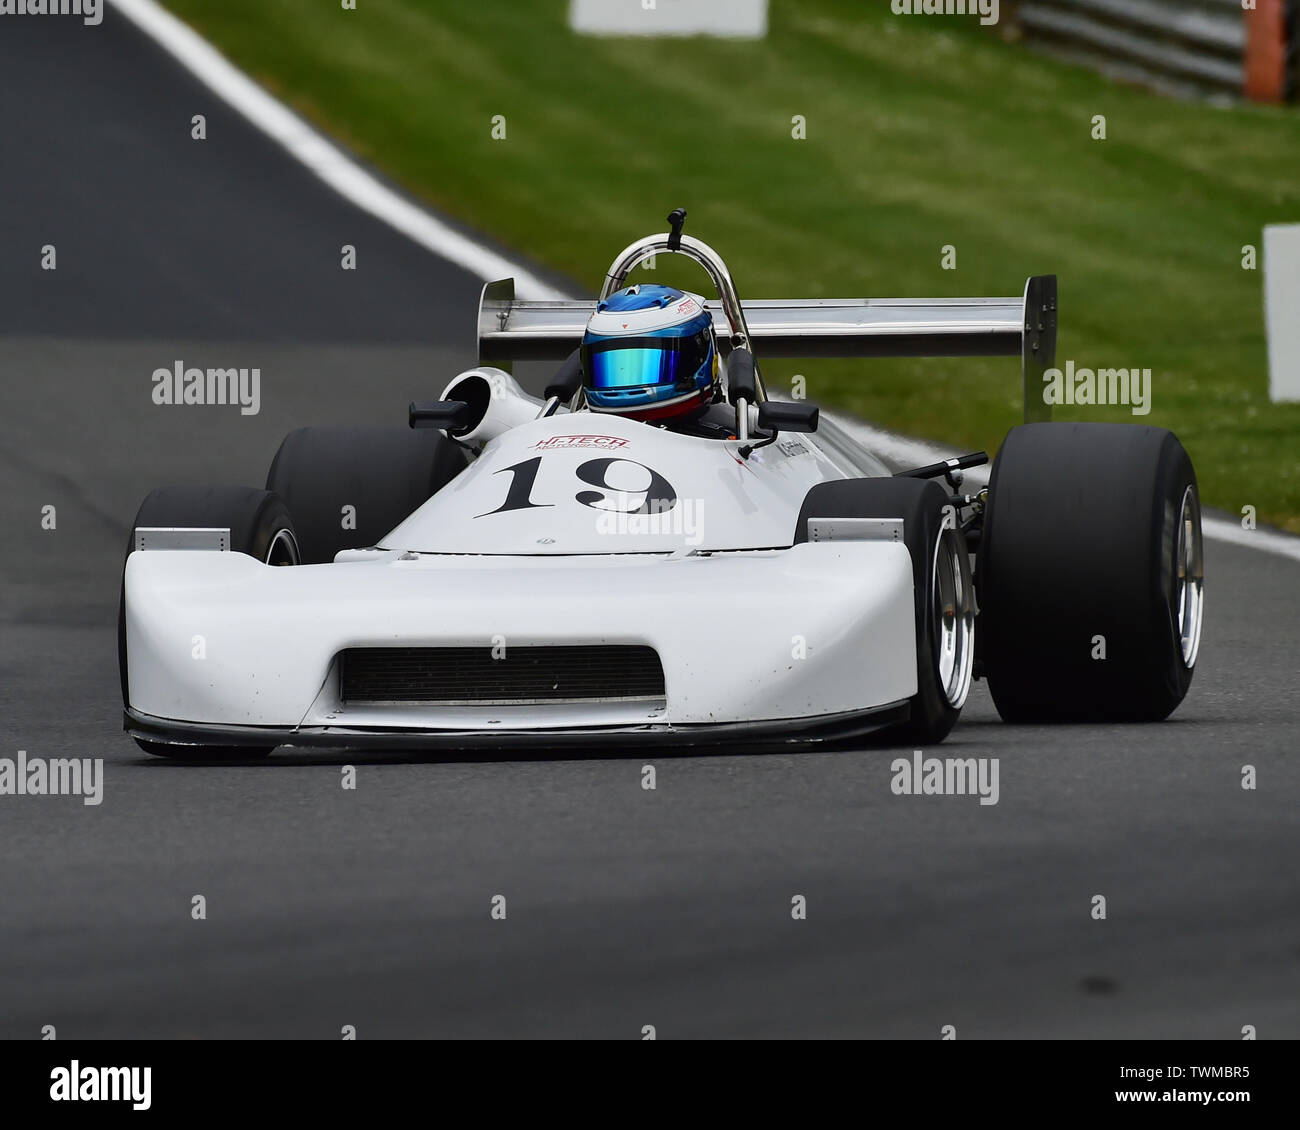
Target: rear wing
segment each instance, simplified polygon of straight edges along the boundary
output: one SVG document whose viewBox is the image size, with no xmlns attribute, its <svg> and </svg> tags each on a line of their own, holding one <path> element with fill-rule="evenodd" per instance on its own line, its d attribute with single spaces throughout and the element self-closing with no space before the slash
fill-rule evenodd
<svg viewBox="0 0 1300 1130">
<path fill-rule="evenodd" d="M 1057 325 L 1057 278 L 1050 275 L 1029 277 L 1022 298 L 749 300 L 742 303 L 751 347 L 756 356 L 794 358 L 1020 356 L 1025 422 L 1049 420 L 1051 407 L 1044 400 L 1042 374 L 1055 364 Z M 515 298 L 512 278 L 485 285 L 478 314 L 478 363 L 506 367 L 515 361 L 562 361 L 579 346 L 596 301 L 520 301 Z M 715 330 L 725 352 L 732 343 L 732 327 L 721 303 L 710 303 Z"/>
</svg>

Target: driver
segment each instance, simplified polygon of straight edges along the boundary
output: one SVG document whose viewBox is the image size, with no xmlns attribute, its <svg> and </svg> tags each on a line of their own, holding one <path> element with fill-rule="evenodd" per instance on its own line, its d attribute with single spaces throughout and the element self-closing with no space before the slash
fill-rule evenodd
<svg viewBox="0 0 1300 1130">
<path fill-rule="evenodd" d="M 592 411 L 614 413 L 675 430 L 726 438 L 733 433 L 734 414 L 723 404 L 719 376 L 719 353 L 711 316 L 701 296 L 658 284 L 638 284 L 621 289 L 600 302 L 587 324 L 580 353 L 586 403 Z"/>
</svg>

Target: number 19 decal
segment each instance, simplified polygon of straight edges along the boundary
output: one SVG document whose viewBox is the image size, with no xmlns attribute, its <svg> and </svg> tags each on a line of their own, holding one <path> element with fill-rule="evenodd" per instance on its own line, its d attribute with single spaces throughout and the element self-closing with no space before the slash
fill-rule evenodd
<svg viewBox="0 0 1300 1130">
<path fill-rule="evenodd" d="M 665 478 L 653 469 L 630 459 L 606 457 L 590 460 L 580 465 L 574 473 L 580 481 L 598 489 L 578 491 L 573 498 L 581 505 L 611 513 L 636 514 L 664 513 L 672 510 L 678 500 L 675 490 Z M 555 504 L 534 501 L 531 495 L 542 461 L 541 455 L 495 471 L 496 475 L 509 473 L 511 477 L 504 502 L 496 509 L 476 517 L 482 517 L 521 509 L 549 507 Z M 609 481 L 610 471 L 617 463 L 639 468 L 648 476 L 648 483 L 631 489 L 617 486 Z"/>
</svg>

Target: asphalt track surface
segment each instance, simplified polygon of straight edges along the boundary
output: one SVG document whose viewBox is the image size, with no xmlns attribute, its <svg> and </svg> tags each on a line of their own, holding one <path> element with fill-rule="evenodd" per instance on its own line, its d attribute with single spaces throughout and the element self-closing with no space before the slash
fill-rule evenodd
<svg viewBox="0 0 1300 1130">
<path fill-rule="evenodd" d="M 655 758 L 658 790 L 640 788 L 643 756 L 619 748 L 582 760 L 281 754 L 264 763 L 196 768 L 145 757 L 121 732 L 114 624 L 125 532 L 142 495 L 162 482 L 260 481 L 283 432 L 306 423 L 402 423 L 408 399 L 435 395 L 448 374 L 470 362 L 476 281 L 345 205 L 201 89 L 110 9 L 98 29 L 61 19 L 6 19 L 0 31 L 0 396 L 0 757 L 104 757 L 105 797 L 97 808 L 73 798 L 0 797 L 0 1037 L 35 1038 L 51 1023 L 61 1037 L 258 1037 L 419 1036 L 628 1037 L 761 1036 L 935 1037 L 950 1023 L 961 1037 L 1189 1037 L 1300 1037 L 1298 562 L 1210 542 L 1206 641 L 1190 697 L 1168 724 L 1139 727 L 1006 727 L 979 686 L 942 755 L 999 757 L 1001 802 L 891 794 L 891 750 Z M 262 411 L 152 405 L 150 373 L 175 362 L 262 368 Z M 338 270 L 340 244 L 357 245 L 359 271 Z M 207 114 L 208 141 L 189 140 L 192 114 Z M 340 766 L 359 766 L 357 791 L 340 789 Z M 38 269 L 44 243 L 57 246 L 57 272 Z M 192 895 L 206 896 L 207 921 L 191 920 Z M 495 894 L 508 897 L 505 922 L 488 914 Z M 1256 791 L 1239 787 L 1244 764 L 1258 770 Z M 791 919 L 792 896 L 807 897 L 807 920 Z M 1089 916 L 1095 894 L 1108 898 L 1106 921 Z M 56 506 L 57 529 L 40 528 L 44 505 Z"/>
</svg>

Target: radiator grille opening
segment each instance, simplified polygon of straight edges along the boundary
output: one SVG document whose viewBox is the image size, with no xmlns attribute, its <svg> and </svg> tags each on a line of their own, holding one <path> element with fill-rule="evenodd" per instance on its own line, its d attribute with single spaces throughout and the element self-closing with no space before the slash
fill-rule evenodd
<svg viewBox="0 0 1300 1130">
<path fill-rule="evenodd" d="M 664 700 L 664 676 L 658 653 L 649 646 L 613 645 L 574 645 L 570 646 L 506 646 L 496 659 L 492 647 L 352 648 L 340 653 L 342 699 L 345 704 L 398 705 L 521 705 L 555 703 L 602 703 Z"/>
</svg>

